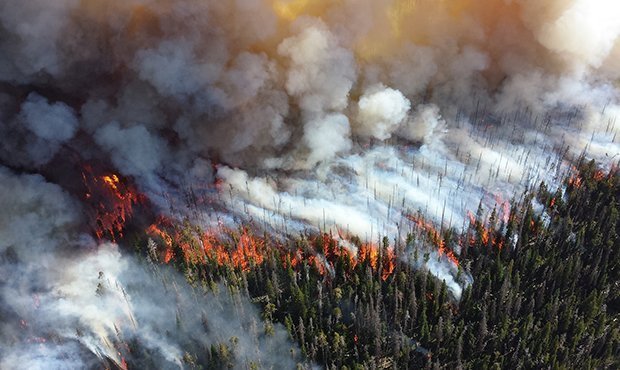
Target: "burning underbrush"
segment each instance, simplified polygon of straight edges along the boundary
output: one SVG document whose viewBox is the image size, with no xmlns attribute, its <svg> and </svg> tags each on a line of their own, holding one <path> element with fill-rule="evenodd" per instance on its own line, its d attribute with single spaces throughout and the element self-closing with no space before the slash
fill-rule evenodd
<svg viewBox="0 0 620 370">
<path fill-rule="evenodd" d="M 376 243 L 366 242 L 341 230 L 299 236 L 286 239 L 268 234 L 255 225 L 248 225 L 231 228 L 220 224 L 216 227 L 204 229 L 187 220 L 180 222 L 161 216 L 144 231 L 151 240 L 147 251 L 150 259 L 167 264 L 176 264 L 183 267 L 208 266 L 218 271 L 231 269 L 247 273 L 263 265 L 276 263 L 299 272 L 310 270 L 315 274 L 326 279 L 333 279 L 338 273 L 348 277 L 355 271 L 364 271 L 367 267 L 384 281 L 388 280 L 394 273 L 410 265 L 427 270 L 430 257 L 433 264 L 443 265 L 443 272 L 438 272 L 437 278 L 451 280 L 458 274 L 466 276 L 456 255 L 466 248 L 473 248 L 481 244 L 501 249 L 503 245 L 500 232 L 494 228 L 498 226 L 473 220 L 466 234 L 460 234 L 453 229 L 440 230 L 420 215 L 407 214 L 406 218 L 410 223 L 410 232 L 406 241 L 391 243 L 387 237 Z M 457 286 L 470 284 L 466 279 L 455 282 L 453 294 L 458 298 L 462 289 Z M 492 232 L 495 238 L 492 244 L 488 239 Z M 473 234 L 479 235 L 477 241 Z"/>
<path fill-rule="evenodd" d="M 487 216 L 480 207 L 476 215 L 468 211 L 469 226 L 463 231 L 444 227 L 424 218 L 421 212 L 404 214 L 408 236 L 405 240 L 389 240 L 386 236 L 376 242 L 366 241 L 339 228 L 322 232 L 309 232 L 297 237 L 292 236 L 272 235 L 254 223 L 247 223 L 236 226 L 229 226 L 220 221 L 215 225 L 200 226 L 188 219 L 180 221 L 172 217 L 160 215 L 146 227 L 143 220 L 134 220 L 135 212 L 149 215 L 150 202 L 146 196 L 137 191 L 130 178 L 121 177 L 113 172 L 97 170 L 92 165 L 83 165 L 82 178 L 85 190 L 84 194 L 93 234 L 99 240 L 119 241 L 124 239 L 130 229 L 133 239 L 141 240 L 144 234 L 152 241 L 148 243 L 147 254 L 152 261 L 183 266 L 209 266 L 217 270 L 232 269 L 246 273 L 264 264 L 277 263 L 297 271 L 309 269 L 318 276 L 332 280 L 338 272 L 347 276 L 357 269 L 369 269 L 386 281 L 397 271 L 407 265 L 430 270 L 437 278 L 450 281 L 450 289 L 458 299 L 463 288 L 470 284 L 459 262 L 459 254 L 466 256 L 467 250 L 479 246 L 484 246 L 501 250 L 505 243 L 506 225 L 518 222 L 516 214 L 512 213 L 508 202 L 498 201 L 494 210 Z M 223 191 L 217 183 L 211 186 L 219 192 Z M 191 206 L 196 207 L 198 203 L 196 196 Z M 461 276 L 461 281 L 454 280 L 457 275 Z M 568 183 L 573 181 L 571 176 Z"/>
<path fill-rule="evenodd" d="M 366 339 L 382 337 L 371 323 L 381 310 L 395 310 L 398 324 L 403 323 L 411 333 L 425 333 L 422 320 L 412 325 L 401 300 L 407 299 L 409 307 L 417 307 L 416 299 L 431 307 L 420 312 L 436 318 L 443 312 L 458 315 L 461 303 L 470 299 L 474 287 L 472 262 L 487 255 L 506 260 L 541 241 L 552 217 L 565 213 L 567 201 L 577 205 L 585 191 L 613 182 L 618 171 L 614 166 L 608 172 L 593 166 L 580 165 L 571 169 L 559 186 L 549 189 L 541 184 L 539 192 L 508 202 L 499 193 L 486 192 L 476 212 L 467 211 L 461 229 L 454 228 L 452 221 L 444 222 L 443 210 L 438 218 L 423 212 L 388 207 L 388 217 L 397 221 L 398 236 L 363 239 L 349 231 L 348 223 L 313 229 L 304 213 L 290 212 L 283 222 L 297 222 L 308 226 L 307 231 L 296 235 L 274 228 L 275 223 L 243 216 L 219 219 L 226 203 L 238 189 L 223 185 L 219 178 L 201 185 L 205 190 L 170 188 L 165 197 L 170 203 L 167 215 L 149 199 L 136 178 L 122 175 L 111 166 L 88 163 L 80 165 L 81 184 L 70 191 L 82 201 L 80 212 L 86 215 L 96 254 L 86 267 L 77 266 L 61 293 L 49 295 L 48 288 L 35 289 L 25 314 L 17 309 L 11 315 L 21 332 L 13 335 L 13 342 L 44 353 L 48 347 L 76 348 L 81 363 L 101 363 L 121 369 L 134 368 L 156 363 L 185 364 L 211 363 L 230 364 L 227 353 L 235 348 L 233 337 L 216 337 L 207 351 L 191 337 L 198 335 L 183 324 L 199 300 L 179 302 L 189 297 L 214 294 L 221 289 L 242 294 L 230 300 L 247 299 L 259 304 L 263 311 L 262 330 L 257 330 L 257 321 L 242 322 L 235 331 L 254 330 L 257 338 L 273 332 L 274 324 L 286 324 L 290 338 L 297 341 L 306 359 L 328 361 L 316 349 L 327 344 L 309 343 L 309 334 L 303 334 L 317 324 L 310 319 L 323 305 L 336 308 L 321 325 L 335 325 L 334 330 L 354 338 L 350 345 L 357 349 L 375 345 Z M 66 310 L 60 302 L 68 300 L 85 303 L 80 308 L 92 304 L 92 295 L 96 296 L 92 316 L 109 318 L 91 326 L 76 321 L 74 312 L 65 312 L 71 333 L 59 333 L 35 319 L 41 310 Z M 131 245 L 151 263 L 140 262 L 149 272 L 135 281 L 126 276 L 116 279 L 113 263 L 103 266 L 97 264 L 110 258 L 107 241 L 117 242 L 124 247 Z M 166 308 L 156 315 L 178 318 L 175 323 L 165 325 L 167 332 L 175 332 L 178 338 L 166 338 L 176 345 L 168 348 L 150 329 L 153 310 L 141 308 L 154 306 L 144 289 L 134 287 L 154 277 L 162 281 L 151 284 Z M 382 303 L 378 292 L 389 295 L 391 286 L 404 286 L 409 283 L 417 298 L 395 296 L 389 303 Z M 181 292 L 181 281 L 160 272 L 171 267 L 179 270 L 197 291 Z M 247 193 L 265 191 L 268 184 L 242 178 Z M 232 304 L 242 321 L 250 307 L 222 302 L 220 312 Z M 209 319 L 191 317 L 192 325 L 209 331 Z M 95 279 L 90 276 L 87 287 L 76 287 L 85 270 L 88 276 L 105 271 Z M 359 307 L 357 299 L 375 301 L 373 308 Z M 385 164 L 381 171 L 403 171 Z M 150 346 L 158 350 L 153 356 L 143 349 Z M 96 308 L 97 301 L 110 313 Z M 416 353 L 426 353 L 424 347 L 419 346 Z M 393 204 L 397 196 L 393 194 L 388 203 Z M 278 341 L 285 343 L 283 331 Z M 422 363 L 432 358 L 424 354 Z M 312 337 L 321 338 L 320 333 L 314 332 Z M 430 334 L 423 334 L 427 344 Z M 252 206 L 245 202 L 243 210 Z M 287 213 L 278 209 L 274 214 Z"/>
<path fill-rule="evenodd" d="M 68 353 L 81 353 L 76 362 L 101 364 L 122 369 L 157 363 L 184 364 L 212 363 L 231 364 L 228 352 L 235 351 L 234 337 L 216 337 L 207 351 L 193 339 L 185 339 L 177 346 L 167 347 L 148 330 L 154 318 L 177 317 L 163 327 L 181 338 L 209 335 L 212 325 L 206 314 L 197 320 L 191 313 L 202 299 L 196 297 L 222 290 L 245 293 L 235 298 L 219 298 L 214 307 L 224 312 L 230 304 L 242 318 L 252 308 L 235 303 L 220 304 L 222 300 L 248 299 L 260 304 L 263 311 L 263 328 L 259 330 L 255 321 L 242 322 L 235 331 L 254 330 L 257 338 L 272 332 L 274 324 L 287 324 L 290 337 L 299 343 L 305 356 L 314 360 L 327 361 L 316 349 L 328 344 L 312 343 L 305 331 L 318 324 L 310 319 L 323 305 L 336 308 L 321 325 L 332 325 L 335 331 L 346 334 L 355 349 L 375 345 L 367 340 L 381 336 L 372 325 L 375 310 L 397 311 L 395 322 L 405 324 L 409 333 L 420 333 L 426 344 L 430 339 L 421 318 L 411 325 L 401 300 L 408 300 L 407 307 L 417 307 L 432 320 L 442 314 L 458 315 L 463 301 L 470 302 L 473 286 L 471 263 L 479 258 L 511 259 L 544 238 L 549 226 L 545 219 L 570 212 L 566 204 L 574 204 L 592 189 L 604 191 L 617 177 L 617 168 L 606 171 L 587 165 L 581 165 L 567 176 L 560 187 L 549 189 L 543 184 L 535 194 L 526 196 L 518 202 L 497 201 L 494 209 L 468 212 L 469 223 L 460 231 L 424 218 L 422 212 L 409 212 L 404 215 L 407 237 L 403 240 L 383 238 L 375 243 L 363 240 L 341 229 L 286 238 L 266 232 L 259 225 L 247 223 L 232 227 L 219 223 L 201 226 L 194 222 L 161 215 L 145 226 L 140 218 L 148 218 L 149 199 L 138 191 L 131 177 L 122 177 L 111 171 L 98 171 L 89 166 L 83 166 L 84 212 L 91 214 L 92 238 L 136 245 L 151 263 L 140 262 L 151 276 L 132 277 L 138 271 L 121 260 L 119 252 L 104 244 L 81 264 L 62 273 L 67 282 L 57 294 L 44 289 L 35 290 L 29 298 L 27 314 L 11 314 L 20 328 L 13 341 L 43 356 L 49 347 L 66 348 Z M 373 294 L 390 294 L 391 286 L 403 288 L 410 279 L 417 298 L 397 296 L 372 308 L 358 305 L 356 299 L 376 299 Z M 62 333 L 37 320 L 38 312 L 59 310 L 67 322 Z M 172 266 L 181 271 L 189 282 L 201 291 L 183 292 L 182 283 L 161 272 Z M 66 300 L 80 301 L 81 317 L 87 314 L 99 320 L 94 327 L 76 320 L 77 314 L 64 306 Z M 161 311 L 141 308 L 155 305 L 145 293 L 159 291 L 156 296 L 167 307 Z M 433 359 L 418 343 L 415 348 L 423 362 Z M 192 321 L 191 327 L 202 327 L 199 335 L 189 329 L 186 320 Z M 89 276 L 86 287 L 80 283 L 83 274 Z M 148 353 L 144 347 L 158 348 L 156 354 Z M 147 290 L 141 284 L 156 279 Z M 358 318 L 352 312 L 370 315 Z M 281 330 L 278 341 L 285 341 Z M 160 327 L 154 324 L 158 335 Z"/>
<path fill-rule="evenodd" d="M 134 207 L 146 204 L 146 197 L 138 192 L 137 188 L 126 179 L 115 173 L 96 170 L 92 165 L 85 164 L 82 168 L 82 179 L 85 190 L 84 196 L 85 203 L 89 205 L 89 223 L 97 239 L 100 240 L 106 239 L 114 242 L 118 239 L 122 239 L 127 223 L 134 215 Z"/>
<path fill-rule="evenodd" d="M 137 191 L 130 178 L 122 178 L 112 172 L 95 171 L 92 166 L 84 165 L 82 173 L 84 185 L 87 190 L 84 196 L 90 208 L 92 230 L 96 238 L 114 241 L 124 239 L 128 228 L 132 229 L 132 239 L 144 240 L 142 234 L 151 239 L 146 252 L 152 261 L 187 267 L 198 266 L 209 267 L 217 271 L 234 270 L 246 273 L 266 264 L 278 263 L 299 272 L 310 269 L 315 275 L 331 280 L 339 273 L 349 277 L 354 271 L 369 269 L 385 282 L 396 272 L 408 265 L 430 271 L 440 280 L 448 280 L 450 289 L 457 299 L 471 282 L 460 262 L 472 251 L 483 247 L 508 253 L 515 248 L 523 231 L 523 220 L 528 219 L 526 228 L 536 235 L 540 223 L 529 214 L 516 211 L 517 204 L 502 200 L 500 196 L 495 196 L 495 207 L 489 211 L 484 210 L 481 203 L 476 213 L 467 211 L 467 223 L 461 231 L 425 219 L 421 211 L 403 214 L 408 237 L 403 240 L 383 238 L 376 242 L 366 241 L 339 228 L 318 232 L 308 232 L 299 236 L 272 235 L 255 223 L 244 223 L 233 226 L 218 222 L 214 225 L 201 226 L 187 219 L 180 221 L 173 217 L 161 215 L 145 227 L 131 219 L 136 209 L 142 213 L 150 207 L 148 199 Z M 605 175 L 600 169 L 588 175 L 573 169 L 563 182 L 570 188 L 579 187 L 584 176 L 589 176 L 594 182 L 613 177 L 614 169 Z M 552 209 L 562 196 L 560 187 L 557 194 L 546 201 Z M 223 192 L 218 183 L 210 187 Z M 198 201 L 193 201 L 193 206 L 197 207 Z"/>
<path fill-rule="evenodd" d="M 532 347 L 521 329 L 554 324 L 525 322 L 512 329 L 515 317 L 505 316 L 506 333 L 519 332 L 517 345 L 484 349 L 487 342 L 508 343 L 503 337 L 489 342 L 475 323 L 491 323 L 527 298 L 478 291 L 505 275 L 500 263 L 539 246 L 558 216 L 568 215 L 562 230 L 571 230 L 574 211 L 595 209 L 589 219 L 614 220 L 615 215 L 588 193 L 612 181 L 607 171 L 618 158 L 620 21 L 617 1 L 555 0 L 550 5 L 535 1 L 327 0 L 154 1 L 44 0 L 1 0 L 0 9 L 0 285 L 0 368 L 89 368 L 93 356 L 107 368 L 219 368 L 294 367 L 300 353 L 331 368 L 425 368 L 429 363 L 409 363 L 409 352 L 431 353 L 415 343 L 456 356 L 452 362 L 431 364 L 450 368 L 481 368 L 492 363 L 459 362 L 468 353 L 503 357 L 499 366 L 539 354 L 536 348 L 567 348 L 569 353 L 583 353 L 596 344 L 544 341 Z M 553 242 L 579 243 L 572 250 L 584 251 L 583 240 L 602 240 L 613 235 L 609 228 L 597 233 L 579 230 Z M 571 363 L 567 354 L 559 362 L 531 361 L 515 367 L 605 367 L 603 363 Z M 563 272 L 551 276 L 543 271 L 536 287 L 568 280 Z M 451 326 L 446 324 L 474 295 L 475 307 Z M 601 169 L 575 165 L 573 158 L 582 155 L 600 162 Z M 545 264 L 548 253 L 527 256 L 530 270 Z M 185 291 L 183 277 L 171 278 L 159 270 L 181 271 L 193 287 Z M 284 323 L 295 346 L 289 354 L 288 340 L 273 323 Z M 246 298 L 262 304 L 263 318 L 244 304 Z M 536 316 L 542 297 L 528 313 L 514 309 L 520 318 Z M 508 291 L 517 282 L 507 280 L 492 283 Z M 123 319 L 128 305 L 135 313 L 135 322 Z M 235 329 L 213 323 L 243 321 Z M 236 294 L 210 295 L 221 286 Z M 264 348 L 272 333 L 282 339 Z M 533 196 L 541 181 L 550 187 Z M 476 263 L 481 255 L 493 263 Z M 478 308 L 498 297 L 494 306 Z"/>
<path fill-rule="evenodd" d="M 346 266 L 344 272 L 349 273 L 358 266 L 368 266 L 385 280 L 394 272 L 398 260 L 393 248 L 386 245 L 382 247 L 376 244 L 361 242 L 358 238 L 344 239 L 341 235 L 335 236 L 331 233 L 324 233 L 320 235 L 307 235 L 286 242 L 255 231 L 249 226 L 244 226 L 234 229 L 221 226 L 215 229 L 204 231 L 199 227 L 192 225 L 187 221 L 183 223 L 176 223 L 165 217 L 161 217 L 146 230 L 146 234 L 155 241 L 148 253 L 151 258 L 167 264 L 174 262 L 189 266 L 200 264 L 212 266 L 218 269 L 232 268 L 240 271 L 247 272 L 258 266 L 278 261 L 284 266 L 300 271 L 308 267 L 317 274 L 326 278 L 333 278 L 337 265 Z"/>
</svg>

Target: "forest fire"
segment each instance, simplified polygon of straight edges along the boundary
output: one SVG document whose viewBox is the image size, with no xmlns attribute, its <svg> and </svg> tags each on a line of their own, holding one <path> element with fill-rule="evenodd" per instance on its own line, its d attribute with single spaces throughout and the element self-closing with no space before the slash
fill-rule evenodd
<svg viewBox="0 0 620 370">
<path fill-rule="evenodd" d="M 601 169 L 594 168 L 592 161 L 588 165 L 578 168 L 574 166 L 571 166 L 571 170 L 569 175 L 565 181 L 568 186 L 574 188 L 581 188 L 586 183 L 596 183 L 607 180 L 610 181 L 618 174 L 619 167 L 615 164 L 611 164 L 610 168 L 605 171 Z"/>
<path fill-rule="evenodd" d="M 496 248 L 500 250 L 504 247 L 504 238 L 500 235 L 496 235 L 495 231 L 495 225 L 491 224 L 487 224 L 486 222 L 478 220 L 476 216 L 470 211 L 468 210 L 467 215 L 469 219 L 470 225 L 476 231 L 475 235 L 479 235 L 480 241 L 482 246 L 487 246 Z M 469 246 L 471 247 L 476 245 L 477 241 L 476 237 L 474 235 L 470 235 L 468 239 Z M 508 213 L 507 221 L 511 215 Z"/>
<path fill-rule="evenodd" d="M 409 220 L 418 228 L 427 234 L 432 244 L 436 246 L 440 256 L 445 255 L 455 266 L 459 267 L 459 261 L 451 250 L 446 247 L 446 243 L 440 232 L 437 230 L 431 222 L 428 222 L 421 218 L 411 214 L 406 214 L 405 217 Z"/>
<path fill-rule="evenodd" d="M 392 248 L 383 248 L 374 243 L 364 243 L 339 231 L 337 238 L 330 233 L 324 233 L 307 239 L 307 246 L 291 248 L 255 235 L 246 227 L 241 227 L 237 230 L 230 229 L 221 225 L 205 231 L 186 222 L 180 223 L 160 215 L 145 231 L 148 236 L 159 241 L 161 247 L 156 249 L 157 259 L 167 264 L 177 260 L 192 264 L 204 264 L 210 261 L 222 267 L 227 266 L 246 272 L 268 260 L 271 252 L 270 248 L 276 248 L 283 264 L 289 263 L 293 268 L 298 268 L 305 264 L 314 268 L 320 275 L 333 276 L 338 260 L 344 260 L 349 269 L 347 273 L 355 269 L 358 264 L 367 263 L 372 270 L 380 274 L 382 280 L 387 280 L 395 271 L 397 256 Z M 107 238 L 113 241 L 123 236 L 126 223 L 133 213 L 135 205 L 145 201 L 144 196 L 140 195 L 132 185 L 115 173 L 96 173 L 91 166 L 85 165 L 82 172 L 83 182 L 87 189 L 86 200 L 93 205 L 93 231 L 98 239 Z M 439 255 L 444 256 L 453 266 L 458 267 L 460 263 L 453 251 L 448 247 L 445 239 L 433 223 L 415 215 L 407 214 L 406 218 L 427 237 L 431 244 L 435 246 Z M 500 239 L 493 238 L 490 228 L 479 222 L 471 221 L 479 229 L 482 245 L 492 245 L 501 249 L 503 244 Z M 501 218 L 507 217 L 509 212 L 509 202 L 498 201 L 501 205 Z M 476 240 L 470 240 L 470 245 L 474 244 Z"/>
<path fill-rule="evenodd" d="M 358 251 L 357 261 L 361 263 L 368 261 L 373 270 L 377 270 L 381 269 L 381 276 L 384 281 L 394 272 L 396 259 L 393 249 L 384 248 L 385 254 L 381 257 L 379 247 L 373 244 L 362 244 Z"/>
<path fill-rule="evenodd" d="M 252 266 L 262 264 L 265 259 L 266 251 L 264 245 L 264 241 L 254 236 L 245 228 L 243 228 L 240 235 L 238 235 L 236 243 L 233 242 L 231 246 L 227 248 L 224 243 L 218 241 L 214 233 L 208 232 L 203 234 L 202 239 L 202 243 L 205 255 L 216 261 L 220 265 L 230 265 L 243 271 L 249 271 Z M 182 248 L 185 253 L 185 257 L 187 260 L 189 248 Z"/>
<path fill-rule="evenodd" d="M 133 207 L 143 201 L 143 196 L 139 194 L 134 186 L 121 179 L 117 174 L 112 173 L 100 174 L 90 165 L 84 165 L 82 171 L 82 177 L 83 183 L 86 188 L 85 198 L 87 203 L 91 206 L 91 225 L 97 238 L 100 240 L 104 238 L 108 238 L 112 241 L 122 237 L 126 223 L 133 213 Z"/>
<path fill-rule="evenodd" d="M 199 368 L 349 368 L 614 368 L 620 341 L 618 220 L 620 147 L 620 1 L 395 0 L 125 1 L 82 0 L 36 1 L 2 0 L 0 22 L 0 206 L 4 211 L 0 217 L 0 369 L 75 368 L 138 369 Z"/>
<path fill-rule="evenodd" d="M 244 229 L 238 240 L 236 248 L 234 248 L 231 254 L 231 258 L 233 265 L 245 271 L 249 270 L 251 264 L 261 264 L 264 260 L 263 252 L 264 248 L 264 245 L 262 241 L 251 236 L 246 229 Z"/>
<path fill-rule="evenodd" d="M 382 279 L 386 280 L 394 272 L 396 263 L 396 256 L 392 248 L 380 249 L 377 245 L 370 243 L 361 244 L 356 253 L 342 246 L 339 241 L 330 234 L 326 233 L 310 238 L 307 247 L 299 247 L 292 249 L 288 246 L 271 241 L 272 250 L 268 247 L 267 240 L 254 234 L 246 227 L 234 230 L 220 226 L 219 230 L 212 230 L 202 231 L 187 224 L 181 227 L 170 220 L 160 216 L 157 221 L 147 228 L 146 234 L 162 242 L 161 260 L 165 263 L 169 263 L 175 258 L 182 258 L 186 263 L 197 264 L 203 264 L 211 261 L 222 267 L 229 266 L 246 272 L 268 260 L 271 253 L 276 249 L 283 264 L 289 264 L 294 268 L 299 268 L 306 262 L 308 266 L 313 266 L 320 275 L 332 275 L 338 260 L 344 260 L 352 270 L 359 264 L 367 262 L 373 271 L 380 271 Z"/>
<path fill-rule="evenodd" d="M 163 230 L 161 224 L 165 222 L 165 218 L 160 217 L 157 222 L 153 223 L 149 227 L 146 231 L 147 234 L 151 236 L 156 236 L 162 239 L 167 249 L 171 249 L 172 247 L 173 239 L 167 232 Z"/>
<path fill-rule="evenodd" d="M 165 254 L 163 259 L 165 263 L 169 263 L 174 255 L 172 248 L 173 244 L 173 238 L 164 229 L 165 225 L 169 227 L 172 225 L 163 217 L 159 217 L 157 221 L 149 226 L 146 231 L 147 235 L 161 239 L 165 246 Z"/>
<path fill-rule="evenodd" d="M 500 206 L 499 207 L 499 219 L 506 223 L 509 221 L 510 215 L 510 202 L 503 199 L 500 195 L 496 195 L 495 198 L 496 205 Z"/>
<path fill-rule="evenodd" d="M 582 178 L 579 174 L 573 174 L 568 180 L 568 185 L 572 187 L 579 188 L 581 187 L 583 179 Z"/>
</svg>

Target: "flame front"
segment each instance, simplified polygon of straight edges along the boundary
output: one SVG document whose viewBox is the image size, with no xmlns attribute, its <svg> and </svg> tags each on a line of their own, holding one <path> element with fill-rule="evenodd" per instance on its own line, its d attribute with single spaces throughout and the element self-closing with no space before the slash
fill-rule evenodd
<svg viewBox="0 0 620 370">
<path fill-rule="evenodd" d="M 445 256 L 449 259 L 451 263 L 457 267 L 459 266 L 459 262 L 452 250 L 446 247 L 446 243 L 440 232 L 436 229 L 432 223 L 414 215 L 408 214 L 406 216 L 407 220 L 408 219 L 421 230 L 426 232 L 432 244 L 436 246 L 437 249 L 440 256 Z"/>
<path fill-rule="evenodd" d="M 133 207 L 142 201 L 142 197 L 132 185 L 124 183 L 119 176 L 113 173 L 98 175 L 91 165 L 84 165 L 82 172 L 82 177 L 83 183 L 86 189 L 85 197 L 88 204 L 92 205 L 91 222 L 96 237 L 100 240 L 106 238 L 112 241 L 123 237 L 126 223 L 133 214 Z"/>
<path fill-rule="evenodd" d="M 338 261 L 345 261 L 350 270 L 345 271 L 348 275 L 359 264 L 367 263 L 373 271 L 380 273 L 383 280 L 387 280 L 395 270 L 397 258 L 392 248 L 381 248 L 374 244 L 367 243 L 360 246 L 356 252 L 341 245 L 341 241 L 346 241 L 340 235 L 340 240 L 327 233 L 307 239 L 303 247 L 292 248 L 274 241 L 269 241 L 252 233 L 249 228 L 244 227 L 239 230 L 228 229 L 222 226 L 217 230 L 213 229 L 203 232 L 186 224 L 181 227 L 161 216 L 156 222 L 148 227 L 146 231 L 147 235 L 161 242 L 159 257 L 165 263 L 170 263 L 173 259 L 178 258 L 187 263 L 194 264 L 212 262 L 222 267 L 230 267 L 246 272 L 265 263 L 273 251 L 277 251 L 283 265 L 301 269 L 304 263 L 313 268 L 321 275 L 333 275 Z M 177 256 L 177 251 L 183 254 Z"/>
<path fill-rule="evenodd" d="M 467 214 L 471 227 L 476 231 L 475 234 L 480 236 L 480 241 L 483 246 L 490 246 L 501 250 L 504 246 L 504 240 L 503 236 L 496 233 L 495 228 L 496 225 L 485 222 L 478 220 L 472 212 L 468 211 Z M 471 234 L 468 238 L 469 247 L 476 245 L 477 241 L 476 237 Z M 506 222 L 509 221 L 512 216 L 509 212 L 506 216 Z"/>
</svg>

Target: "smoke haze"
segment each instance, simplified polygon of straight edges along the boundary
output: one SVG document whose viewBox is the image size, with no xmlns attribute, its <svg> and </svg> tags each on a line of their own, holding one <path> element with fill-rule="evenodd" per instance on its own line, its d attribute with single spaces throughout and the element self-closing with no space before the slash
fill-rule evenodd
<svg viewBox="0 0 620 370">
<path fill-rule="evenodd" d="M 272 340 L 250 343 L 239 331 L 258 315 L 247 303 L 228 303 L 244 311 L 233 319 L 215 308 L 211 334 L 176 327 L 164 319 L 182 312 L 187 323 L 200 323 L 200 310 L 189 311 L 190 306 L 209 307 L 209 297 L 194 298 L 190 288 L 166 289 L 160 298 L 147 296 L 136 286 L 160 286 L 140 263 L 120 253 L 117 246 L 89 237 L 84 198 L 74 190 L 82 179 L 69 169 L 87 161 L 100 163 L 133 180 L 161 214 L 181 220 L 187 218 L 205 227 L 253 222 L 282 237 L 326 229 L 376 241 L 384 235 L 399 243 L 418 228 L 406 216 L 419 213 L 442 228 L 464 229 L 481 200 L 485 212 L 498 209 L 542 181 L 557 187 L 575 157 L 585 155 L 608 167 L 619 161 L 620 2 L 612 0 L 441 0 L 238 0 L 232 1 L 152 0 L 0 0 L 0 208 L 0 310 L 2 317 L 0 367 L 84 367 L 103 357 L 122 364 L 114 343 L 121 340 L 114 323 L 121 322 L 123 335 L 140 339 L 172 367 L 180 365 L 182 343 L 206 346 L 215 338 L 240 337 L 239 351 L 266 366 L 295 363 L 288 350 L 292 346 L 279 330 Z M 446 281 L 456 299 L 471 279 L 425 242 L 409 245 L 406 261 Z M 217 204 L 189 212 L 179 194 L 188 185 Z M 107 294 L 95 294 L 99 284 L 109 285 Z M 165 337 L 166 330 L 179 335 Z"/>
</svg>

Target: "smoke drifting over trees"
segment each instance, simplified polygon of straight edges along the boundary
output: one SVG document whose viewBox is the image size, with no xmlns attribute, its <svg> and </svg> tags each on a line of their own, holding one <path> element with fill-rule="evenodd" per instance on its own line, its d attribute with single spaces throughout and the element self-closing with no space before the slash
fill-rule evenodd
<svg viewBox="0 0 620 370">
<path fill-rule="evenodd" d="M 255 309 L 241 292 L 229 294 L 227 286 L 216 287 L 222 293 L 204 293 L 203 288 L 191 288 L 169 268 L 161 267 L 121 255 L 116 245 L 107 243 L 99 245 L 79 232 L 80 207 L 56 185 L 48 183 L 39 175 L 16 175 L 3 169 L 1 173 L 1 203 L 5 209 L 1 221 L 2 248 L 0 297 L 2 301 L 2 344 L 0 368 L 94 368 L 106 359 L 122 367 L 123 357 L 148 358 L 151 362 L 133 364 L 146 367 L 177 368 L 187 361 L 186 353 L 201 351 L 208 353 L 210 346 L 228 345 L 229 358 L 222 363 L 236 363 L 238 367 L 254 363 L 269 368 L 284 366 L 292 369 L 299 360 L 299 354 L 281 326 L 274 326 L 271 336 L 264 337 L 263 323 Z M 129 348 L 133 340 L 149 352 L 148 356 L 132 352 Z"/>
<path fill-rule="evenodd" d="M 155 213 L 181 220 L 189 218 L 205 227 L 253 222 L 282 237 L 321 229 L 352 234 L 373 242 L 384 236 L 401 245 L 413 226 L 407 215 L 419 212 L 441 228 L 465 228 L 468 211 L 500 209 L 542 180 L 554 189 L 570 168 L 570 160 L 582 155 L 598 160 L 608 170 L 619 158 L 620 3 L 613 0 L 493 0 L 479 1 L 457 0 L 238 0 L 232 1 L 152 0 L 0 0 L 0 209 L 0 312 L 4 318 L 0 338 L 0 367 L 28 364 L 86 365 L 104 355 L 120 367 L 115 320 L 124 320 L 129 332 L 172 365 L 178 363 L 182 345 L 213 343 L 191 330 L 178 329 L 178 337 L 160 337 L 176 323 L 169 318 L 187 307 L 171 298 L 190 299 L 191 289 L 166 290 L 161 297 L 149 297 L 129 285 L 157 285 L 136 261 L 119 253 L 116 246 L 89 237 L 88 200 L 78 190 L 83 182 L 77 167 L 90 162 L 133 180 L 151 202 Z M 288 352 L 291 346 L 277 329 L 272 339 L 247 344 L 234 321 L 220 329 L 240 338 L 238 351 L 267 366 L 281 356 L 292 364 L 299 359 Z M 433 258 L 411 257 L 403 261 L 445 280 L 452 295 L 458 298 L 471 279 L 431 246 L 419 246 Z M 186 188 L 218 193 L 213 205 L 188 211 L 180 194 Z M 238 320 L 251 320 L 257 314 L 243 302 L 237 302 Z M 109 282 L 114 298 L 95 294 L 98 284 Z M 44 338 L 53 330 L 56 340 L 26 345 L 29 337 Z M 198 310 L 183 316 L 187 323 L 200 322 Z M 225 312 L 215 311 L 215 322 L 224 322 Z M 93 353 L 89 359 L 78 349 L 85 346 Z M 209 305 L 202 296 L 192 305 Z"/>
</svg>

